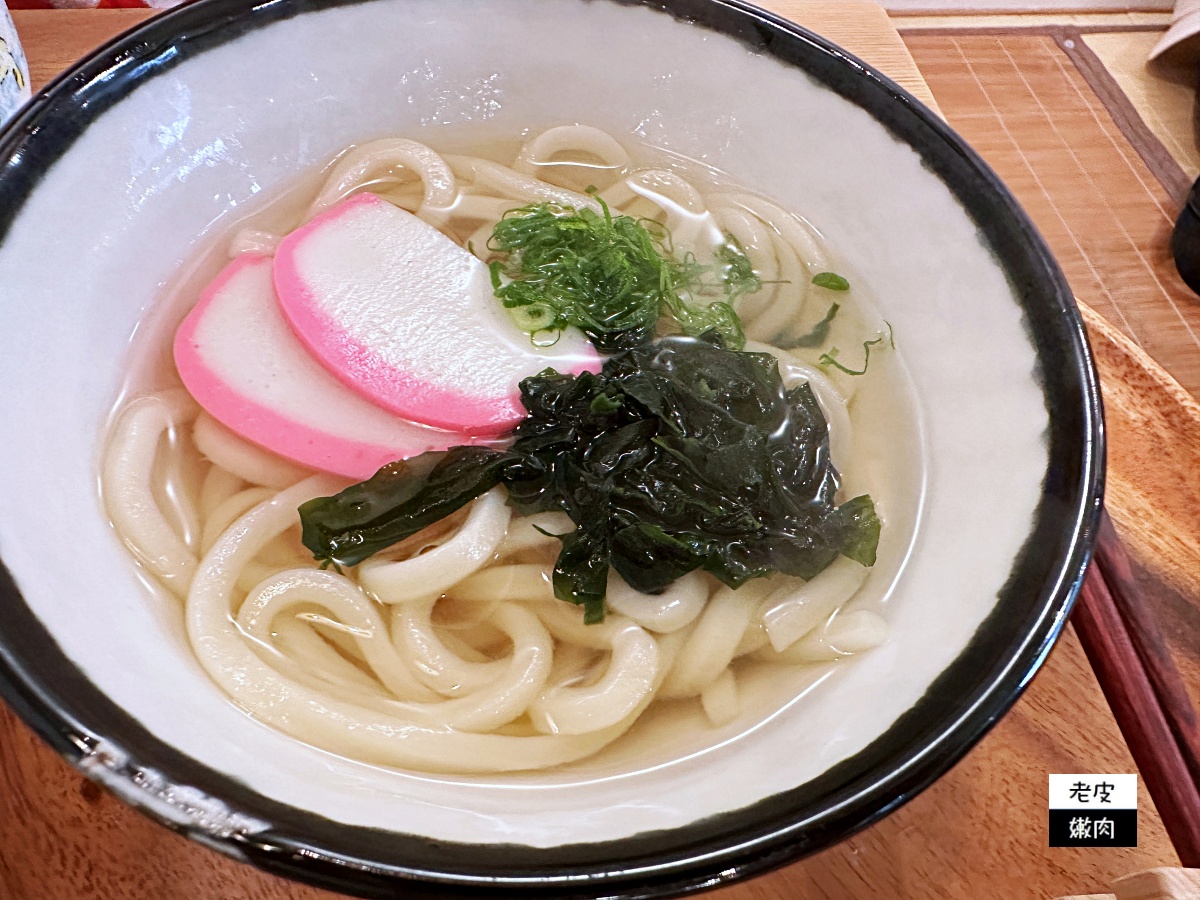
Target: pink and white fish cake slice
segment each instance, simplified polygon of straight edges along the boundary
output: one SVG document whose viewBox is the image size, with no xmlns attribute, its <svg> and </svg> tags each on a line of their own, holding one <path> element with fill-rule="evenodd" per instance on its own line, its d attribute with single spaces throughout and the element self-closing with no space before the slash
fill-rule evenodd
<svg viewBox="0 0 1200 900">
<path fill-rule="evenodd" d="M 416 425 L 372 404 L 342 384 L 314 360 L 292 332 L 280 310 L 272 283 L 272 259 L 245 253 L 227 266 L 212 282 L 175 334 L 174 353 L 177 368 L 187 389 L 210 415 L 239 435 L 279 455 L 309 467 L 363 480 L 388 462 L 475 441 L 467 435 Z"/>
<path fill-rule="evenodd" d="M 488 270 L 482 262 L 418 217 L 370 193 L 360 193 L 323 213 L 285 238 L 277 252 L 274 273 L 281 308 L 297 336 L 325 367 L 361 396 L 414 422 L 477 434 L 498 434 L 512 429 L 525 414 L 519 399 L 519 381 L 548 367 L 567 374 L 600 369 L 600 358 L 582 333 L 568 328 L 553 346 L 541 349 L 516 327 L 493 294 Z"/>
</svg>

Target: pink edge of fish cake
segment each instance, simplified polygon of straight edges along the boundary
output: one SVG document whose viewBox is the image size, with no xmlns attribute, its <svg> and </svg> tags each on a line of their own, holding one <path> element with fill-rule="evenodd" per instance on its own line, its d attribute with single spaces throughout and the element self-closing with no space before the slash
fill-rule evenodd
<svg viewBox="0 0 1200 900">
<path fill-rule="evenodd" d="M 376 404 L 415 422 L 484 436 L 508 432 L 526 415 L 519 395 L 519 381 L 548 367 L 567 374 L 600 370 L 602 360 L 582 333 L 570 328 L 552 348 L 538 348 L 513 324 L 493 294 L 487 268 L 479 260 L 414 215 L 370 193 L 357 193 L 286 236 L 276 252 L 274 271 L 275 286 L 281 308 L 297 337 L 317 360 L 346 385 Z"/>
<path fill-rule="evenodd" d="M 173 355 L 184 386 L 207 412 L 236 434 L 278 455 L 311 468 L 361 480 L 369 477 L 385 464 L 426 452 L 479 441 L 465 434 L 441 431 L 404 421 L 350 391 L 309 356 L 280 313 L 272 285 L 272 259 L 254 254 L 241 254 L 212 281 L 176 333 Z"/>
</svg>

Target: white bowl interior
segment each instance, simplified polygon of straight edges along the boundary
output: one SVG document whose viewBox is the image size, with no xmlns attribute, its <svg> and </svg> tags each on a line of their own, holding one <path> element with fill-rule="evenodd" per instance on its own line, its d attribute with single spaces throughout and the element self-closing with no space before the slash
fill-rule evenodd
<svg viewBox="0 0 1200 900">
<path fill-rule="evenodd" d="M 277 21 L 182 63 L 139 87 L 90 126 L 33 192 L 0 248 L 0 272 L 12 302 L 0 306 L 0 421 L 7 423 L 0 477 L 0 552 L 30 607 L 87 677 L 162 740 L 269 797 L 339 821 L 458 841 L 552 845 L 605 840 L 694 822 L 801 785 L 864 748 L 915 703 L 966 645 L 992 608 L 1031 526 L 1047 465 L 1047 412 L 1022 314 L 1002 270 L 949 190 L 870 116 L 801 73 L 724 37 L 647 9 L 597 2 L 374 0 Z M 592 124 L 713 165 L 810 219 L 849 263 L 890 322 L 916 398 L 915 409 L 888 413 L 885 397 L 863 397 L 879 414 L 866 464 L 881 482 L 897 525 L 880 565 L 900 574 L 891 590 L 877 589 L 893 634 L 887 645 L 840 668 L 809 693 L 804 678 L 776 684 L 757 705 L 719 734 L 699 737 L 687 723 L 664 716 L 624 750 L 554 775 L 480 779 L 434 778 L 361 765 L 321 752 L 253 721 L 229 703 L 193 660 L 171 602 L 150 596 L 106 520 L 96 492 L 99 442 L 126 371 L 131 335 L 183 264 L 242 210 L 356 142 L 392 134 L 437 144 L 477 135 L 512 135 L 568 122 Z M 803 695 L 764 722 L 789 694 Z"/>
</svg>

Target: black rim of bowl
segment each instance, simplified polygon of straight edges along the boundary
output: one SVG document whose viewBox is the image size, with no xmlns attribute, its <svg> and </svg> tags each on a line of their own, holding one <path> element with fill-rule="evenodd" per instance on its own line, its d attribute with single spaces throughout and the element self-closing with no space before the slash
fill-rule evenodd
<svg viewBox="0 0 1200 900">
<path fill-rule="evenodd" d="M 1026 316 L 1028 333 L 1038 355 L 1049 418 L 1050 464 L 1033 527 L 994 609 L 958 658 L 938 677 L 918 703 L 865 749 L 804 785 L 737 810 L 679 828 L 596 844 L 577 844 L 542 850 L 521 846 L 456 844 L 338 823 L 267 798 L 164 744 L 99 691 L 65 655 L 24 602 L 7 568 L 0 571 L 0 693 L 24 720 L 73 765 L 108 785 L 143 813 L 205 844 L 279 874 L 364 897 L 455 897 L 661 897 L 709 887 L 757 874 L 839 841 L 908 801 L 949 768 L 1007 711 L 1042 662 L 1066 620 L 1090 556 L 1103 490 L 1104 437 L 1098 386 L 1083 327 L 1069 288 L 1035 228 L 993 172 L 934 114 L 886 77 L 834 45 L 799 26 L 738 0 L 611 0 L 651 8 L 737 39 L 753 50 L 800 69 L 867 112 L 918 153 L 965 207 L 1005 269 Z M 0 241 L 31 190 L 86 126 L 135 86 L 195 55 L 270 22 L 357 0 L 202 0 L 157 16 L 96 51 L 41 91 L 0 134 Z M 187 785 L 223 802 L 217 811 L 189 809 L 170 788 Z M 246 835 L 224 814 L 233 811 L 270 823 L 267 830 Z"/>
</svg>

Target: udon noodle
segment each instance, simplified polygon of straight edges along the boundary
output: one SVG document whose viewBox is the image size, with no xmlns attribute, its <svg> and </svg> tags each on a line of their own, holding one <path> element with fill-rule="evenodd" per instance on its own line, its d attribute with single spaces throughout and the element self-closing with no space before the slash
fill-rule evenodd
<svg viewBox="0 0 1200 900">
<path fill-rule="evenodd" d="M 187 635 L 197 658 L 216 684 L 251 715 L 319 748 L 366 762 L 425 771 L 471 773 L 537 769 L 583 759 L 623 735 L 653 702 L 697 701 L 714 727 L 739 714 L 739 668 L 748 661 L 793 665 L 834 660 L 875 647 L 887 634 L 882 618 L 866 609 L 845 610 L 870 571 L 843 556 L 809 582 L 785 576 L 754 580 L 734 591 L 699 570 L 679 579 L 659 596 L 640 595 L 611 574 L 604 622 L 585 626 L 579 609 L 554 598 L 549 576 L 559 544 L 551 535 L 573 527 L 562 512 L 515 518 L 496 487 L 466 509 L 349 571 L 321 570 L 299 540 L 298 504 L 345 488 L 346 480 L 305 470 L 243 440 L 215 422 L 178 386 L 135 398 L 117 410 L 103 457 L 101 487 L 115 529 L 146 572 L 182 603 Z M 805 221 L 759 195 L 686 175 L 660 159 L 638 166 L 621 142 L 591 127 L 551 128 L 527 141 L 508 165 L 487 158 L 443 154 L 410 140 L 386 139 L 349 149 L 335 162 L 299 223 L 364 187 L 415 214 L 480 255 L 504 212 L 535 201 L 598 209 L 598 197 L 615 211 L 665 223 L 675 246 L 711 253 L 713 239 L 732 233 L 752 260 L 765 286 L 736 302 L 751 348 L 776 355 L 786 385 L 810 384 L 830 425 L 834 463 L 853 458 L 850 405 L 857 379 L 825 371 L 788 348 L 827 311 L 810 297 L 812 276 L 831 267 L 825 247 Z M 281 236 L 263 228 L 242 228 L 228 244 L 229 253 L 271 253 Z M 846 471 L 839 500 L 863 487 Z"/>
</svg>

